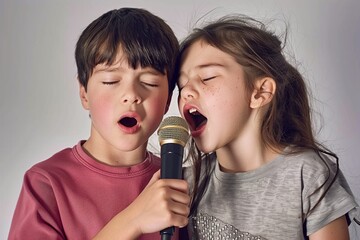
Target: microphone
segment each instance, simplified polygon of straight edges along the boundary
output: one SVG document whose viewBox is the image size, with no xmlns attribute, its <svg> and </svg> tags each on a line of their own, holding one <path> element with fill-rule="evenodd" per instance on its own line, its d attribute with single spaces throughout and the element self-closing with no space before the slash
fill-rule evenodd
<svg viewBox="0 0 360 240">
<path fill-rule="evenodd" d="M 184 148 L 189 137 L 189 131 L 188 126 L 186 122 L 183 118 L 175 116 L 171 116 L 164 119 L 160 125 L 158 131 L 159 141 L 161 148 L 161 179 L 182 179 L 182 168 L 183 156 Z M 175 227 L 169 227 L 160 231 L 161 237 L 162 240 L 170 240 L 175 230 Z"/>
</svg>

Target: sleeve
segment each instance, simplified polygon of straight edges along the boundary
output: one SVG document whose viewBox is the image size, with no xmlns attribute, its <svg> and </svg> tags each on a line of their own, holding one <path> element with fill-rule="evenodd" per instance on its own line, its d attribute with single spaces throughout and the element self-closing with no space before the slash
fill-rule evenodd
<svg viewBox="0 0 360 240">
<path fill-rule="evenodd" d="M 66 239 L 63 233 L 59 211 L 57 206 L 56 199 L 49 180 L 46 176 L 36 171 L 30 170 L 25 174 L 22 188 L 20 194 L 15 210 L 10 229 L 8 240 L 33 239 L 38 239 L 57 240 Z"/>
<path fill-rule="evenodd" d="M 337 176 L 332 184 L 331 183 L 334 178 L 336 170 L 336 165 L 333 163 L 329 164 L 317 165 L 309 171 L 314 173 L 310 176 L 307 181 L 304 181 L 303 204 L 303 211 L 305 218 L 306 233 L 308 236 L 322 228 L 332 221 L 342 216 L 347 215 L 350 213 L 358 210 L 358 206 L 354 198 L 340 169 Z"/>
</svg>

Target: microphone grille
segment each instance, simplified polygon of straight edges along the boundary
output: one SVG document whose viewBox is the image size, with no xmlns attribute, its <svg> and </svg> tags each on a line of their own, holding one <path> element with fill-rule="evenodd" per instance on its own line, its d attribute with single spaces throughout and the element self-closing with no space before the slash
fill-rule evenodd
<svg viewBox="0 0 360 240">
<path fill-rule="evenodd" d="M 188 126 L 186 122 L 183 118 L 176 116 L 171 116 L 166 118 L 165 118 L 160 125 L 157 133 L 158 133 L 160 145 L 162 145 L 166 143 L 174 143 L 182 145 L 184 148 L 189 137 L 189 131 Z"/>
</svg>

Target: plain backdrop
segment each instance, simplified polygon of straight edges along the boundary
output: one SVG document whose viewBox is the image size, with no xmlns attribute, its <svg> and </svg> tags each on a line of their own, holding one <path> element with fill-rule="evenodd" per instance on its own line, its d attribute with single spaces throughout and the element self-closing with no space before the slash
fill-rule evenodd
<svg viewBox="0 0 360 240">
<path fill-rule="evenodd" d="M 82 30 L 92 21 L 109 10 L 122 7 L 137 7 L 144 8 L 165 19 L 173 29 L 180 40 L 187 34 L 196 21 L 205 14 L 212 18 L 235 12 L 245 14 L 266 22 L 271 22 L 271 27 L 281 34 L 287 23 L 289 28 L 288 51 L 297 60 L 296 65 L 309 83 L 314 99 L 312 103 L 317 113 L 314 123 L 318 138 L 340 156 L 340 165 L 356 197 L 360 199 L 360 162 L 359 158 L 360 140 L 360 18 L 360 0 L 326 0 L 304 1 L 269 0 L 224 0 L 220 1 L 190 0 L 172 1 L 156 0 L 106 1 L 82 0 L 78 1 L 62 0 L 55 1 L 47 0 L 0 0 L 0 135 L 1 160 L 0 171 L 0 239 L 6 239 L 25 171 L 34 164 L 47 158 L 65 147 L 71 147 L 82 139 L 87 139 L 89 135 L 90 123 L 87 112 L 82 109 L 78 95 L 78 87 L 74 54 L 74 46 Z M 176 101 L 178 90 L 175 90 L 171 108 L 167 115 L 179 115 Z M 158 149 L 157 136 L 152 136 L 151 143 L 154 150 Z"/>
</svg>

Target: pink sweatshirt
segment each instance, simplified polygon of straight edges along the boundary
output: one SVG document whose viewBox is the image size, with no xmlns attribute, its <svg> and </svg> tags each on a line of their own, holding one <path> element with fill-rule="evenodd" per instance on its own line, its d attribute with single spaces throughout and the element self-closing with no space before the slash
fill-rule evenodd
<svg viewBox="0 0 360 240">
<path fill-rule="evenodd" d="M 35 165 L 26 172 L 22 188 L 14 214 L 9 235 L 9 240 L 20 239 L 44 239 L 48 240 L 59 239 L 84 240 L 92 238 L 113 217 L 125 208 L 139 195 L 153 175 L 160 167 L 160 159 L 154 155 L 150 153 L 147 159 L 140 164 L 129 167 L 114 167 L 103 164 L 93 159 L 84 152 L 81 146 L 83 142 L 79 142 L 76 146 L 63 150 L 46 160 Z M 160 239 L 160 233 L 156 233 L 144 235 L 138 239 L 145 240 Z M 178 239 L 174 234 L 173 240 Z M 116 237 L 121 240 L 121 235 Z"/>
</svg>

